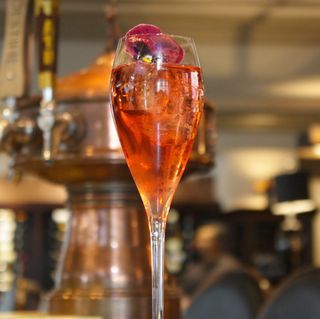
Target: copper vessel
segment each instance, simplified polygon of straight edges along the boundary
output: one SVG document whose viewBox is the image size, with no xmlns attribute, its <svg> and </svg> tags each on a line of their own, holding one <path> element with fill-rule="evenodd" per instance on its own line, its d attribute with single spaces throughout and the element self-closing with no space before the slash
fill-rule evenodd
<svg viewBox="0 0 320 319">
<path fill-rule="evenodd" d="M 106 80 L 111 70 L 113 54 L 107 53 L 97 58 L 88 69 L 59 80 L 57 93 L 58 99 L 55 114 L 56 122 L 52 131 L 52 157 L 50 161 L 43 161 L 40 147 L 32 149 L 25 144 L 14 164 L 17 170 L 32 172 L 48 180 L 66 185 L 68 192 L 69 204 L 72 214 L 58 267 L 54 290 L 47 296 L 42 308 L 51 313 L 62 314 L 97 315 L 107 318 L 149 318 L 151 314 L 151 272 L 149 256 L 149 240 L 146 219 L 140 198 L 125 162 L 112 119 Z M 166 289 L 166 318 L 179 318 L 179 297 L 173 286 Z M 35 118 L 37 109 L 27 108 L 20 113 L 24 120 Z"/>
</svg>

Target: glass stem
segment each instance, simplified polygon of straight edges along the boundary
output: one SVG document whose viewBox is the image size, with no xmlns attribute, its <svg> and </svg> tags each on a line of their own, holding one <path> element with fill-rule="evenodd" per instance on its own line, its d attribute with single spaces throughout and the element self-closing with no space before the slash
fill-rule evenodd
<svg viewBox="0 0 320 319">
<path fill-rule="evenodd" d="M 164 254 L 165 232 L 165 221 L 160 219 L 156 219 L 150 218 L 150 229 L 151 249 L 152 271 L 152 319 L 164 319 Z"/>
</svg>

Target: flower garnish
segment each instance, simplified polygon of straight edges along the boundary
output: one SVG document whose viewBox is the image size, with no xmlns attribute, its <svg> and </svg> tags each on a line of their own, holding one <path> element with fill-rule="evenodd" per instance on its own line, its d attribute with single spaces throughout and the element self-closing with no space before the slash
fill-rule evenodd
<svg viewBox="0 0 320 319">
<path fill-rule="evenodd" d="M 183 59 L 184 53 L 183 48 L 171 37 L 161 32 L 160 28 L 156 26 L 148 24 L 139 24 L 133 28 L 128 31 L 125 37 L 125 42 L 127 51 L 135 60 L 139 60 L 148 63 L 154 63 L 160 60 L 161 62 L 166 63 L 179 63 Z"/>
</svg>

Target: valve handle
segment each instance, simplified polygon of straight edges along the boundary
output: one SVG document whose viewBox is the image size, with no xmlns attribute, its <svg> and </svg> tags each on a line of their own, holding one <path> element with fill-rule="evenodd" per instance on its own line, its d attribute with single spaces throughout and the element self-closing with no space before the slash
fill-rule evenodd
<svg viewBox="0 0 320 319">
<path fill-rule="evenodd" d="M 31 0 L 6 0 L 5 15 L 5 23 L 4 44 L 0 70 L 0 99 L 24 97 L 28 92 L 29 85 L 28 58 L 28 39 L 31 16 Z"/>
<path fill-rule="evenodd" d="M 54 90 L 57 67 L 57 53 L 58 31 L 59 4 L 59 0 L 35 0 L 35 14 L 37 22 L 39 53 L 39 72 L 38 79 L 39 87 L 42 91 L 47 88 Z"/>
</svg>

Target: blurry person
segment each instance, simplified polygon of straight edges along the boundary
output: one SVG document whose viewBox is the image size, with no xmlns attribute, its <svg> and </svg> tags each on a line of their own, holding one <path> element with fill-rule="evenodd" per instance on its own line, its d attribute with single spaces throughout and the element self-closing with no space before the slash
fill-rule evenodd
<svg viewBox="0 0 320 319">
<path fill-rule="evenodd" d="M 195 251 L 198 256 L 197 261 L 191 263 L 186 269 L 182 277 L 181 285 L 183 298 L 182 299 L 182 308 L 185 310 L 190 304 L 193 298 L 194 298 L 209 287 L 226 273 L 243 269 L 241 264 L 230 252 L 230 244 L 231 240 L 228 227 L 221 223 L 210 223 L 199 227 L 195 232 L 194 243 L 194 247 Z"/>
</svg>

